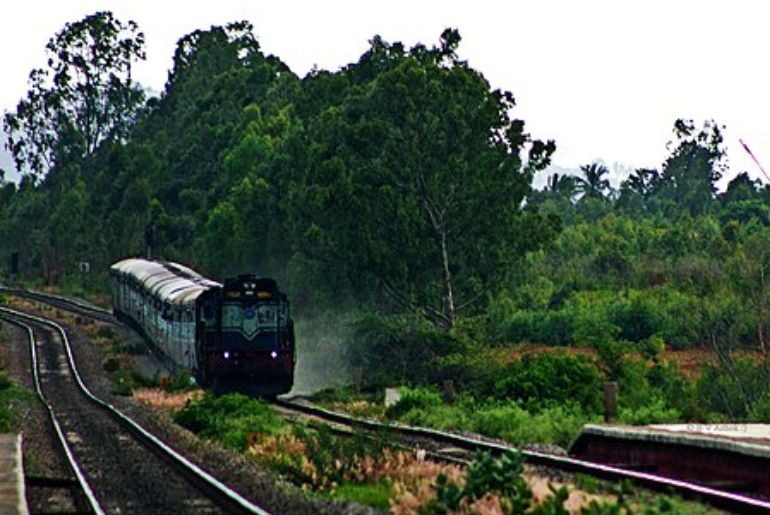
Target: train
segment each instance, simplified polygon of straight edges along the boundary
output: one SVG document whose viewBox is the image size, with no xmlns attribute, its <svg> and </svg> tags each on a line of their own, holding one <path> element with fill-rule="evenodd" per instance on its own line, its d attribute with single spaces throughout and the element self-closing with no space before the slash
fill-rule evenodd
<svg viewBox="0 0 770 515">
<path fill-rule="evenodd" d="M 290 391 L 293 385 L 296 360 L 294 326 L 287 297 L 272 278 L 248 274 L 225 279 L 223 283 L 208 279 L 189 267 L 174 262 L 129 258 L 113 264 L 110 268 L 113 313 L 116 317 L 137 329 L 174 369 L 188 371 L 198 384 L 217 393 L 238 392 L 256 396 L 273 397 Z"/>
</svg>

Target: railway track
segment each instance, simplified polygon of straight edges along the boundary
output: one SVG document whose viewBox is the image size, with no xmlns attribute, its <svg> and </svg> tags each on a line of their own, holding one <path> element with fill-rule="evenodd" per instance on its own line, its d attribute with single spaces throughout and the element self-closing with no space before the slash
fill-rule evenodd
<svg viewBox="0 0 770 515">
<path fill-rule="evenodd" d="M 705 486 L 685 479 L 679 479 L 561 456 L 519 448 L 477 438 L 424 428 L 390 424 L 354 417 L 290 399 L 278 399 L 274 404 L 282 409 L 304 414 L 320 420 L 382 436 L 389 435 L 396 442 L 407 442 L 425 449 L 433 458 L 462 463 L 468 461 L 472 455 L 478 452 L 489 452 L 495 455 L 510 451 L 520 452 L 526 462 L 558 470 L 580 473 L 609 480 L 628 480 L 640 486 L 667 493 L 674 492 L 685 497 L 698 499 L 720 508 L 739 513 L 770 513 L 770 502 L 765 500 Z M 33 299 L 88 316 L 92 313 L 104 316 L 107 310 L 96 311 L 81 303 L 61 297 L 35 293 Z"/>
<path fill-rule="evenodd" d="M 638 485 L 666 493 L 675 492 L 685 497 L 698 499 L 723 509 L 739 513 L 770 513 L 770 502 L 764 500 L 704 486 L 697 483 L 567 457 L 523 449 L 519 449 L 513 446 L 431 429 L 393 424 L 386 424 L 331 411 L 315 406 L 287 399 L 280 399 L 275 402 L 280 408 L 303 413 L 322 420 L 381 435 L 393 435 L 402 441 L 411 441 L 416 445 L 426 449 L 445 449 L 438 451 L 438 459 L 447 456 L 446 448 L 452 449 L 450 456 L 460 462 L 467 462 L 470 457 L 479 452 L 488 452 L 494 455 L 499 455 L 505 452 L 520 452 L 526 463 L 564 471 L 579 473 L 614 481 L 629 480 Z"/>
<path fill-rule="evenodd" d="M 86 302 L 58 295 L 2 286 L 0 286 L 0 293 L 5 293 L 22 298 L 39 302 L 68 311 L 70 311 L 105 322 L 115 324 L 119 323 L 110 310 L 99 307 Z"/>
<path fill-rule="evenodd" d="M 79 375 L 66 331 L 54 321 L 8 308 L 0 308 L 0 318 L 23 329 L 27 333 L 36 392 L 46 407 L 74 479 L 66 483 L 73 494 L 78 511 L 88 513 L 241 513 L 264 514 L 268 512 L 225 485 L 143 428 L 131 418 L 107 402 L 97 397 L 88 389 Z"/>
</svg>

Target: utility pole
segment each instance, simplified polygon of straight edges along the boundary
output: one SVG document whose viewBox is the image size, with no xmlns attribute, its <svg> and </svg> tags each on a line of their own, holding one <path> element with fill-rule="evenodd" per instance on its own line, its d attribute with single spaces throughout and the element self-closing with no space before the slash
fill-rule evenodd
<svg viewBox="0 0 770 515">
<path fill-rule="evenodd" d="M 765 177 L 770 184 L 770 177 L 749 148 L 747 144 L 743 140 L 739 138 L 739 141 L 745 150 L 756 164 Z"/>
<path fill-rule="evenodd" d="M 155 244 L 155 231 L 153 223 L 148 223 L 145 228 L 145 235 L 146 257 L 147 260 L 151 260 L 153 252 L 152 251 Z"/>
</svg>

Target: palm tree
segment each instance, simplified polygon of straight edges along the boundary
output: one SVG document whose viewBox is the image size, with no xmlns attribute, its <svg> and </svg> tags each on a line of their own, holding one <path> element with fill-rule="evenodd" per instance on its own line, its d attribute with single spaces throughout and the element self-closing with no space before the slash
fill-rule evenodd
<svg viewBox="0 0 770 515">
<path fill-rule="evenodd" d="M 583 173 L 584 177 L 576 177 L 577 190 L 583 194 L 583 198 L 594 198 L 603 201 L 606 197 L 606 193 L 610 188 L 609 179 L 602 178 L 609 173 L 608 168 L 602 164 L 594 162 L 588 165 L 581 166 L 580 169 Z"/>
<path fill-rule="evenodd" d="M 547 178 L 546 191 L 551 192 L 554 197 L 565 198 L 572 201 L 578 191 L 577 186 L 577 182 L 578 178 L 574 176 L 565 174 L 554 173 Z"/>
</svg>

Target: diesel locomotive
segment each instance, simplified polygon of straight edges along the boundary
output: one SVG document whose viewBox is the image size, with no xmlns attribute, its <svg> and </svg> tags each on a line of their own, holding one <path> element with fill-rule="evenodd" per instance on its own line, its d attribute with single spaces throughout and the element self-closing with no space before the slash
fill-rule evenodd
<svg viewBox="0 0 770 515">
<path fill-rule="evenodd" d="M 269 397 L 288 392 L 292 388 L 296 359 L 293 323 L 287 298 L 273 279 L 249 274 L 226 279 L 223 284 L 206 278 L 193 270 L 177 263 L 131 258 L 115 263 L 110 269 L 113 311 L 118 318 L 134 326 L 163 356 L 174 368 L 188 370 L 200 385 L 218 392 L 234 391 Z"/>
</svg>

